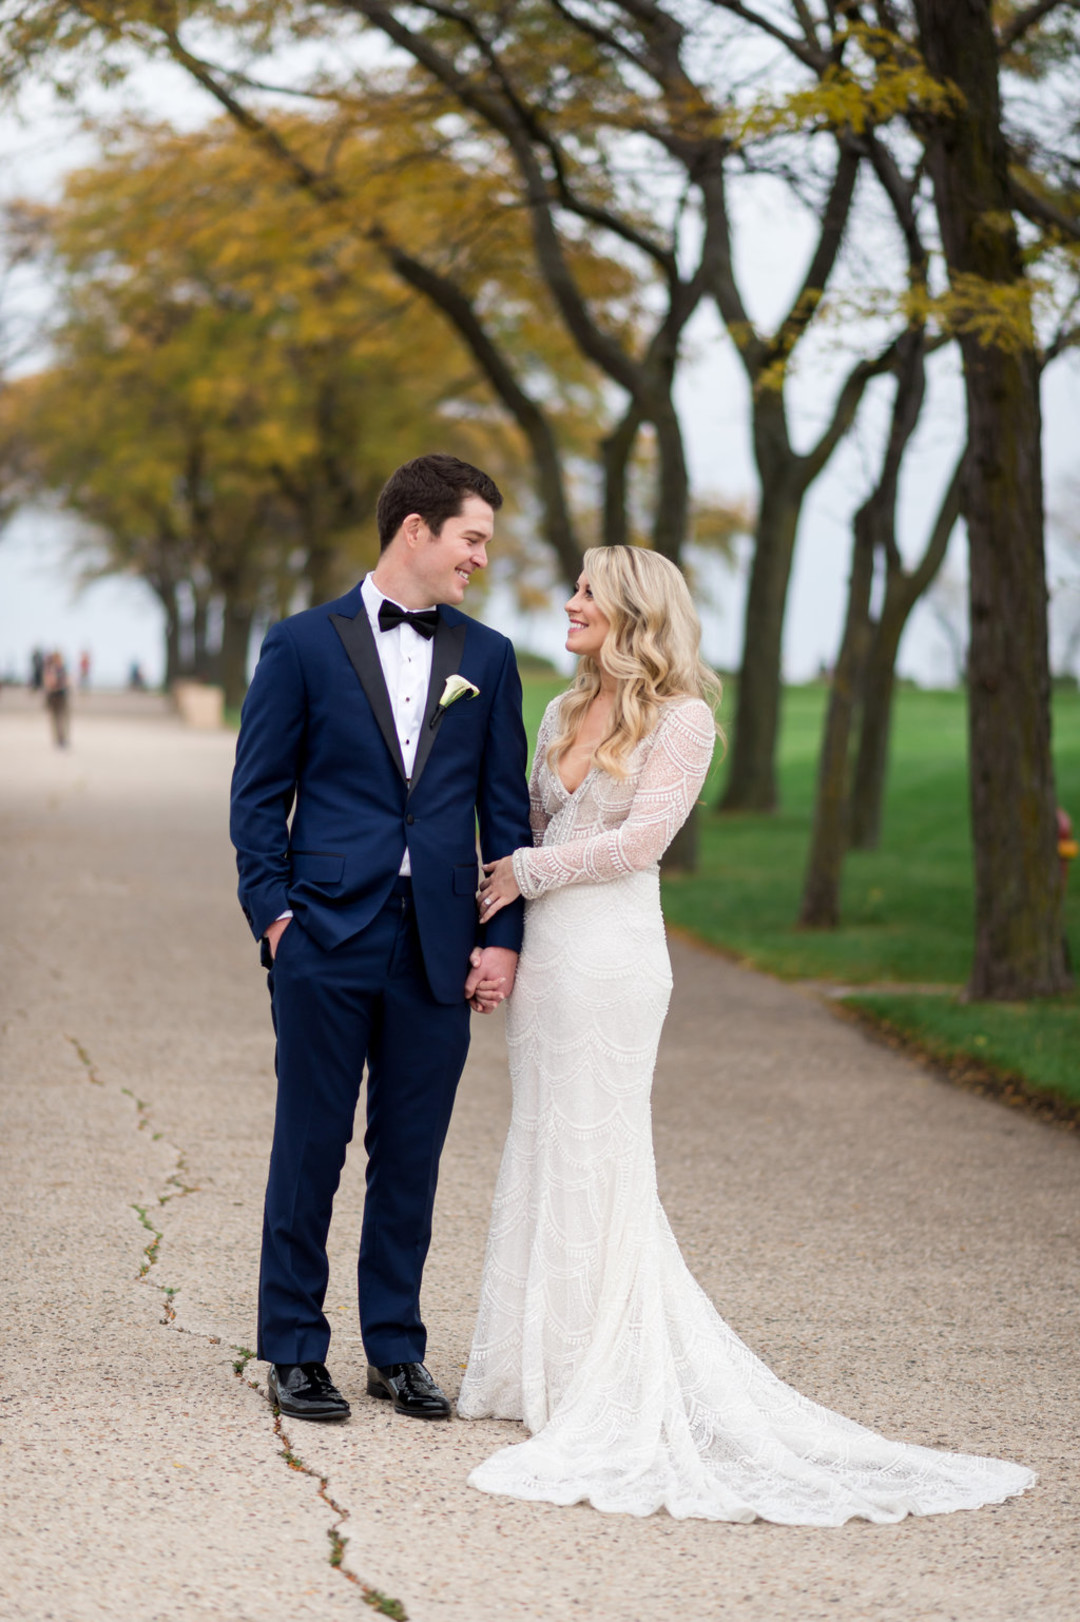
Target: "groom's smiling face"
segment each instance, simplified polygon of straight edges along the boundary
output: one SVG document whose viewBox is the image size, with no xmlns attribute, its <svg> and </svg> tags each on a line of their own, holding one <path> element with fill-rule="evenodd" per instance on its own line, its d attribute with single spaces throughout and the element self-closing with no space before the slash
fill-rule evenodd
<svg viewBox="0 0 1080 1622">
<path fill-rule="evenodd" d="M 410 547 L 411 573 L 425 605 L 440 604 L 458 605 L 463 601 L 471 576 L 487 564 L 487 547 L 493 537 L 494 511 L 487 502 L 475 495 L 466 495 L 458 514 L 445 519 L 437 536 L 421 519 L 416 519 L 415 544 Z M 405 521 L 406 530 L 412 522 L 411 517 Z"/>
</svg>

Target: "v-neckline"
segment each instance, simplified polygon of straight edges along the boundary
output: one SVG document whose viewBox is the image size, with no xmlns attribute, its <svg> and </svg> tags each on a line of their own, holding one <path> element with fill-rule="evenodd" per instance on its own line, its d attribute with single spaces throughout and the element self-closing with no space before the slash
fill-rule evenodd
<svg viewBox="0 0 1080 1622">
<path fill-rule="evenodd" d="M 561 773 L 556 766 L 552 774 L 556 779 L 561 790 L 567 801 L 572 800 L 580 791 L 588 779 L 596 769 L 595 765 L 589 767 L 587 771 L 575 789 L 569 789 L 562 778 Z"/>
</svg>

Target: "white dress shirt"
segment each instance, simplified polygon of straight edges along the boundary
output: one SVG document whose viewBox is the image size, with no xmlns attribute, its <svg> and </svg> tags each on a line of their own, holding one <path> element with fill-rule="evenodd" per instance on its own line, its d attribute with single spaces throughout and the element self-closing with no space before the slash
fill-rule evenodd
<svg viewBox="0 0 1080 1622">
<path fill-rule="evenodd" d="M 379 624 L 379 609 L 385 598 L 369 573 L 362 582 L 361 595 L 372 631 L 390 701 L 406 776 L 411 777 L 422 726 L 432 664 L 433 640 L 424 637 L 411 626 L 403 623 L 385 632 Z M 399 871 L 400 876 L 411 875 L 410 855 L 406 847 Z M 292 918 L 292 910 L 279 914 L 279 921 Z"/>
<path fill-rule="evenodd" d="M 385 598 L 369 573 L 362 583 L 361 594 L 371 627 L 389 697 L 406 776 L 411 777 L 422 726 L 431 673 L 433 640 L 423 636 L 410 625 L 403 623 L 387 631 L 380 630 L 379 609 Z M 411 871 L 409 853 L 406 848 L 400 870 L 400 875 L 409 875 Z"/>
</svg>

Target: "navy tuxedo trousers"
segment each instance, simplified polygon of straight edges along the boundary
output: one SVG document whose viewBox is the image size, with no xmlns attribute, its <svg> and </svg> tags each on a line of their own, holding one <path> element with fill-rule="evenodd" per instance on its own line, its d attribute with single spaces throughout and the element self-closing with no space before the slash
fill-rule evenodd
<svg viewBox="0 0 1080 1622">
<path fill-rule="evenodd" d="M 420 1284 L 429 1244 L 439 1160 L 469 1045 L 469 1005 L 439 1004 L 431 993 L 422 959 L 409 881 L 400 878 L 383 908 L 359 934 L 327 952 L 293 919 L 283 933 L 269 978 L 277 1048 L 278 1101 L 265 1208 L 259 1295 L 258 1357 L 276 1363 L 326 1361 L 331 1330 L 323 1309 L 328 1276 L 326 1244 L 334 1198 L 353 1126 L 365 1061 L 367 1066 L 367 1186 L 358 1265 L 360 1323 L 367 1359 L 377 1366 L 423 1360 L 427 1341 L 420 1311 Z"/>
</svg>

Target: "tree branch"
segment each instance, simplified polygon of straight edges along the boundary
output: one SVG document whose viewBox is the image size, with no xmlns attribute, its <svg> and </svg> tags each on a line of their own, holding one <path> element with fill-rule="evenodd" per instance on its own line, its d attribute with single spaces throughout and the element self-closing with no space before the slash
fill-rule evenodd
<svg viewBox="0 0 1080 1622">
<path fill-rule="evenodd" d="M 540 497 L 548 517 L 544 532 L 556 552 L 567 580 L 575 581 L 580 568 L 581 550 L 577 543 L 563 483 L 561 461 L 551 424 L 541 407 L 522 388 L 499 349 L 488 334 L 469 299 L 457 285 L 405 251 L 376 227 L 368 233 L 401 279 L 421 293 L 447 316 L 476 358 L 492 386 L 529 441 L 536 462 Z"/>
<path fill-rule="evenodd" d="M 828 63 L 829 57 L 818 48 L 813 49 L 739 0 L 708 0 L 715 8 L 731 13 L 778 41 L 803 64 L 817 71 L 823 70 Z"/>
<path fill-rule="evenodd" d="M 1080 325 L 1061 328 L 1043 355 L 1041 364 L 1043 369 L 1068 350 L 1080 346 Z"/>
<path fill-rule="evenodd" d="M 1076 0 L 1036 0 L 1031 4 L 1015 14 L 999 33 L 999 46 L 1002 52 L 1007 51 L 1051 13 L 1064 5 L 1071 9 L 1076 7 Z"/>
<path fill-rule="evenodd" d="M 582 352 L 630 394 L 637 394 L 642 382 L 640 365 L 615 338 L 596 323 L 571 271 L 553 218 L 550 190 L 535 153 L 532 134 L 517 106 L 501 107 L 498 98 L 483 91 L 474 80 L 461 73 L 430 41 L 398 21 L 391 5 L 381 0 L 349 0 L 350 7 L 364 14 L 506 141 L 518 165 L 533 226 L 534 247 L 545 279 L 570 332 Z M 418 0 L 426 10 L 445 15 L 448 9 L 431 0 Z M 470 23 L 470 38 L 484 43 Z"/>
<path fill-rule="evenodd" d="M 831 420 L 811 450 L 797 458 L 804 486 L 808 486 L 823 469 L 838 444 L 851 426 L 865 390 L 871 380 L 892 368 L 896 359 L 899 343 L 897 338 L 875 357 L 860 361 L 849 374 L 836 400 Z"/>
<path fill-rule="evenodd" d="M 766 346 L 754 326 L 745 307 L 735 273 L 731 243 L 730 224 L 722 153 L 717 152 L 698 178 L 702 196 L 707 230 L 712 233 L 715 245 L 712 258 L 710 287 L 724 324 L 735 345 L 751 382 L 755 382 L 766 364 L 767 353 Z"/>
<path fill-rule="evenodd" d="M 174 29 L 162 27 L 161 36 L 172 59 L 193 77 L 245 131 L 286 168 L 296 184 L 322 202 L 339 201 L 344 197 L 341 189 L 309 166 L 270 125 L 247 108 L 221 83 L 209 66 L 186 49 Z"/>
<path fill-rule="evenodd" d="M 1080 241 L 1080 217 L 1073 217 L 1052 201 L 1027 184 L 1023 174 L 1017 166 L 1011 165 L 1009 171 L 1008 183 L 1012 205 L 1032 223 L 1060 231 L 1073 240 Z"/>
<path fill-rule="evenodd" d="M 813 318 L 843 242 L 853 201 L 860 158 L 857 152 L 846 143 L 841 143 L 833 185 L 822 217 L 818 243 L 800 289 L 770 346 L 770 359 L 786 357 L 791 353 Z"/>
<path fill-rule="evenodd" d="M 907 586 L 912 601 L 917 600 L 931 583 L 943 562 L 952 533 L 962 509 L 963 483 L 967 457 L 966 445 L 957 461 L 938 510 L 924 554 L 917 565 L 907 576 Z"/>
</svg>

